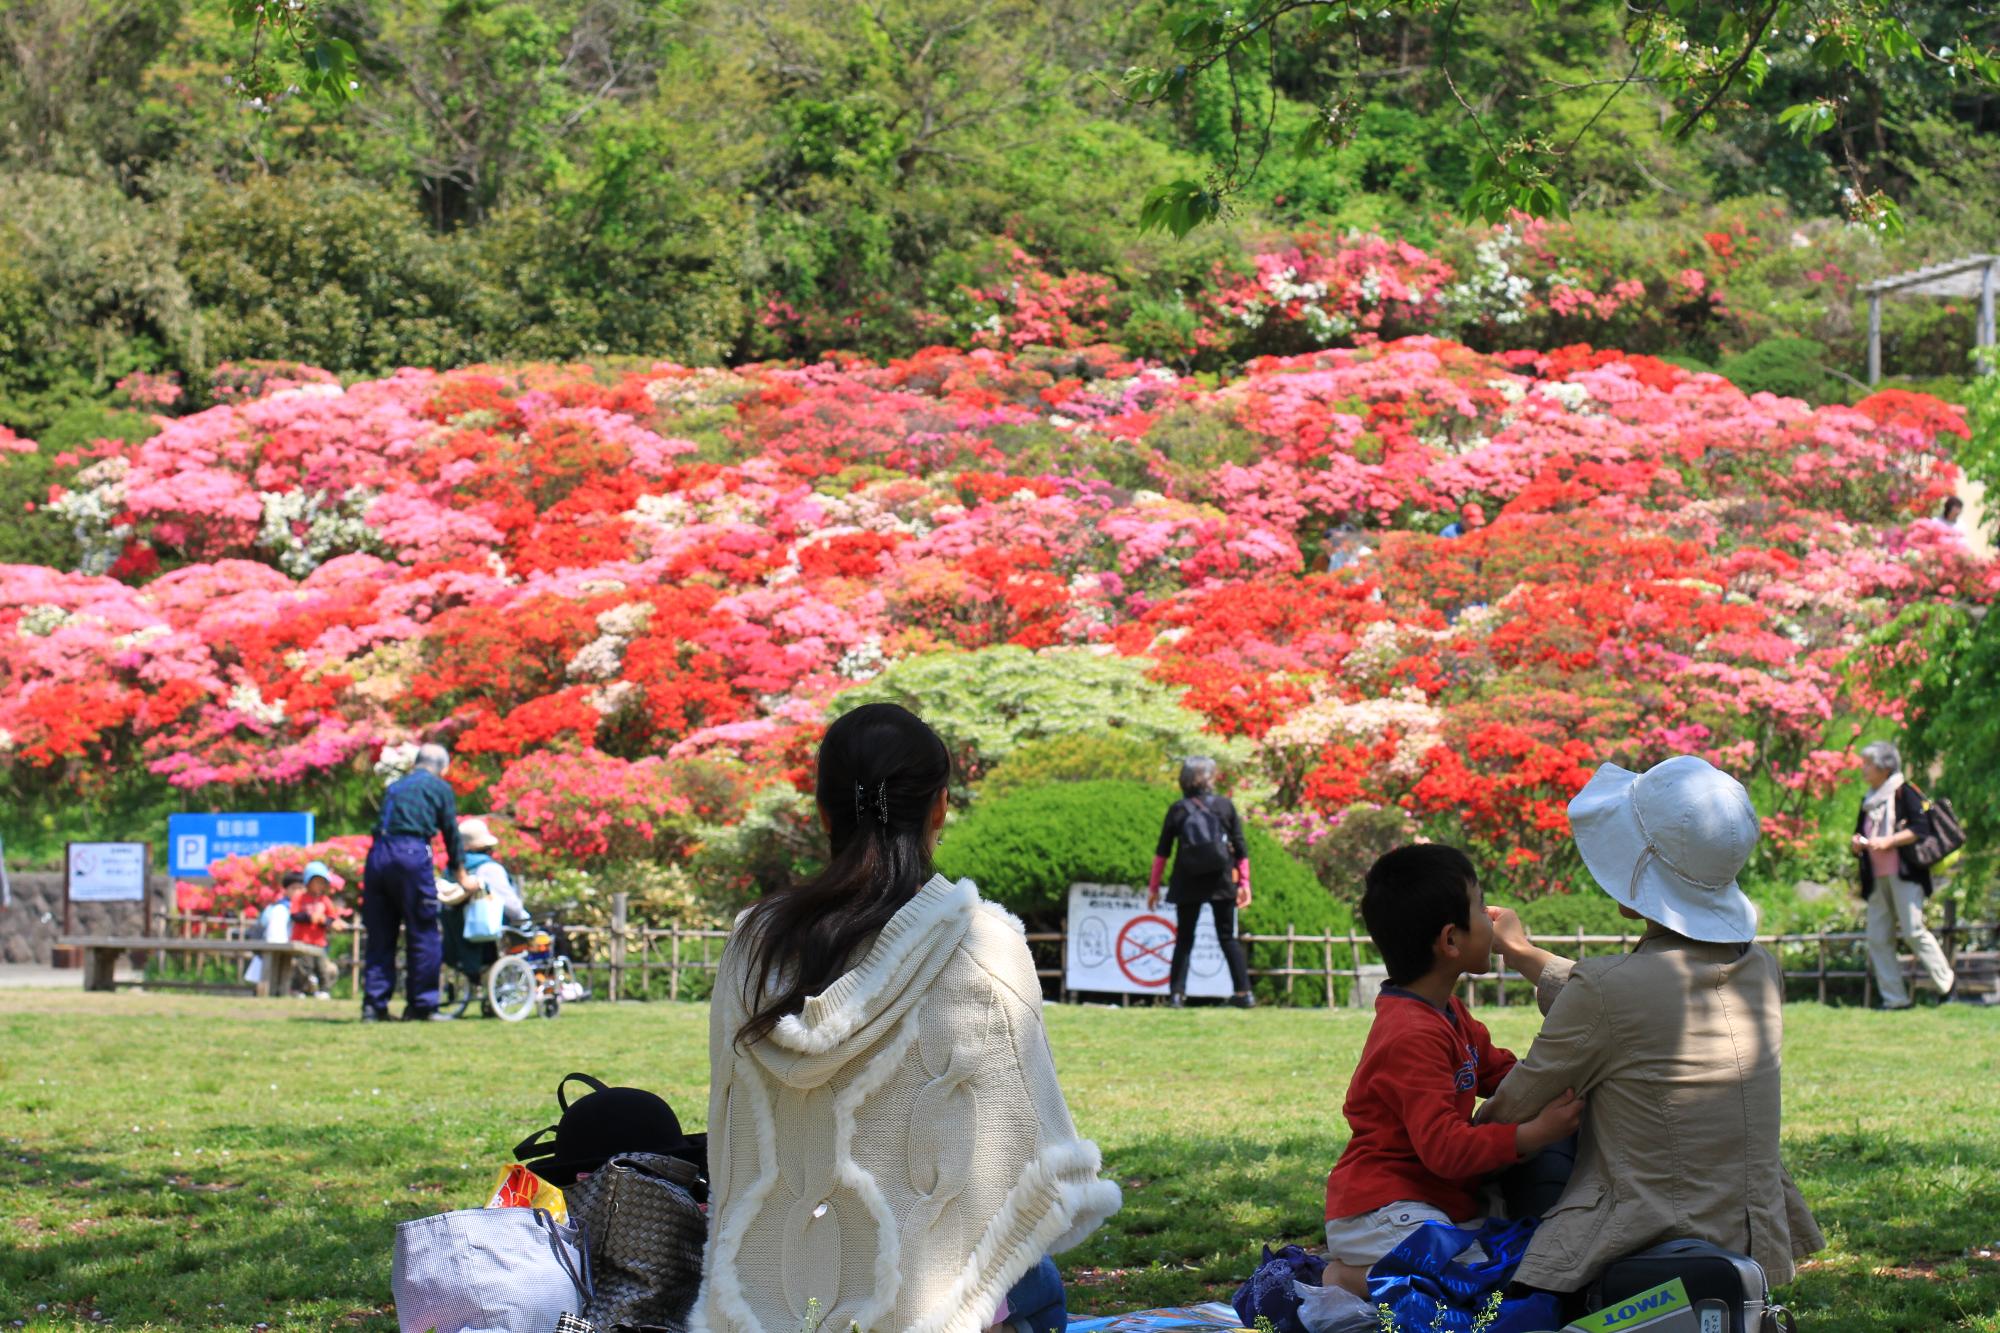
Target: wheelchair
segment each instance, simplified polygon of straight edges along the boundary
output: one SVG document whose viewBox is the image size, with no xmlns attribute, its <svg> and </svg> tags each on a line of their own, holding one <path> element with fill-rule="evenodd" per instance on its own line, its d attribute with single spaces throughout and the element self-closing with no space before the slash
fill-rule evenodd
<svg viewBox="0 0 2000 1333">
<path fill-rule="evenodd" d="M 464 911 L 463 905 L 441 909 L 440 924 L 445 940 L 445 974 L 441 986 L 441 1008 L 462 1019 L 476 997 L 482 1015 L 517 1023 L 538 1012 L 547 1019 L 558 1018 L 563 1002 L 586 998 L 586 991 L 575 978 L 559 927 L 552 923 L 506 924 L 498 941 L 474 942 L 463 939 Z"/>
</svg>

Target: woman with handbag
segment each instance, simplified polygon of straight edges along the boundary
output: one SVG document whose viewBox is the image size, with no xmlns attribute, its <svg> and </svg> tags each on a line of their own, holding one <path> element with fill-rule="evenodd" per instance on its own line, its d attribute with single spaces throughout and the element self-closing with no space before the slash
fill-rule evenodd
<svg viewBox="0 0 2000 1333">
<path fill-rule="evenodd" d="M 925 1333 L 971 1333 L 1004 1322 L 1043 1333 L 1064 1323 L 1047 1256 L 1079 1243 L 1120 1205 L 1118 1186 L 1099 1178 L 1099 1150 L 1076 1136 L 1041 1025 L 1041 987 L 1020 923 L 966 883 L 934 875 L 931 858 L 946 818 L 950 755 L 937 734 L 907 710 L 886 702 L 853 709 L 831 725 L 818 751 L 816 797 L 830 860 L 816 878 L 765 897 L 742 916 L 720 962 L 711 1008 L 710 1235 L 692 1328 L 710 1333 L 790 1333 L 803 1326 Z"/>
<path fill-rule="evenodd" d="M 1859 863 L 1860 892 L 1867 905 L 1868 955 L 1884 1010 L 1912 1008 L 1898 956 L 1896 937 L 1900 934 L 1941 996 L 1949 996 L 1956 982 L 1952 967 L 1924 921 L 1924 906 L 1933 890 L 1932 870 L 1910 854 L 1917 843 L 1931 832 L 1930 804 L 1902 776 L 1899 750 L 1892 742 L 1876 741 L 1860 751 L 1862 776 L 1869 789 L 1858 813 L 1852 847 Z"/>
<path fill-rule="evenodd" d="M 1157 908 L 1170 853 L 1174 863 L 1166 899 L 1176 908 L 1176 930 L 1170 968 L 1169 1006 L 1183 1007 L 1195 935 L 1203 907 L 1210 909 L 1219 944 L 1232 979 L 1231 1006 L 1254 1008 L 1245 956 L 1237 933 L 1235 912 L 1248 907 L 1252 899 L 1247 844 L 1241 818 L 1232 802 L 1214 792 L 1217 764 L 1210 758 L 1194 757 L 1184 760 L 1178 780 L 1183 796 L 1167 810 L 1149 879 L 1148 908 Z"/>
</svg>

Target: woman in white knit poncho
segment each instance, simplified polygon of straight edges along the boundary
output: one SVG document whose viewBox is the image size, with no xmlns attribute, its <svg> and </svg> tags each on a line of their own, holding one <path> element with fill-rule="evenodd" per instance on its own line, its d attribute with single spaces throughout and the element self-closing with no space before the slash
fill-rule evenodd
<svg viewBox="0 0 2000 1333">
<path fill-rule="evenodd" d="M 944 819 L 950 755 L 934 732 L 904 708 L 878 703 L 848 712 L 830 727 L 820 749 L 816 793 L 832 851 L 829 867 L 817 880 L 764 898 L 745 914 L 721 961 L 711 1011 L 710 1157 L 712 1213 L 695 1333 L 795 1333 L 812 1317 L 829 1333 L 975 1333 L 1001 1317 L 1009 1290 L 1047 1255 L 1077 1244 L 1120 1206 L 1118 1186 L 1100 1179 L 1097 1147 L 1077 1137 L 1060 1090 L 1040 1017 L 1040 985 L 1018 920 L 931 871 L 931 855 Z"/>
</svg>

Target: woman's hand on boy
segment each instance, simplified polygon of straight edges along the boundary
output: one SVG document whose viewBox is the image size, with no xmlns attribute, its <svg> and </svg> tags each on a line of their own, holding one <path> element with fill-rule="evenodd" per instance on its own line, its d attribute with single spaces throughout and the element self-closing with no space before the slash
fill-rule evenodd
<svg viewBox="0 0 2000 1333">
<path fill-rule="evenodd" d="M 1495 948 L 1512 968 L 1531 983 L 1538 983 L 1546 966 L 1556 956 L 1534 944 L 1514 909 L 1488 905 L 1485 910 L 1493 927 Z"/>
<path fill-rule="evenodd" d="M 1525 1159 L 1577 1133 L 1585 1108 L 1585 1100 L 1572 1089 L 1567 1089 L 1532 1119 L 1516 1127 L 1516 1146 L 1518 1155 Z"/>
<path fill-rule="evenodd" d="M 1488 905 L 1485 910 L 1493 926 L 1495 947 L 1505 956 L 1511 959 L 1518 953 L 1532 947 L 1532 940 L 1516 912 L 1510 908 Z"/>
</svg>

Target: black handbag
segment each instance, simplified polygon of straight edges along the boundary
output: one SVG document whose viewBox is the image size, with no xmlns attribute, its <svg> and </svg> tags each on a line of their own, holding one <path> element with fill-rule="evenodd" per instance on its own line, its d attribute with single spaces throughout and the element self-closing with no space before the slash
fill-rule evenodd
<svg viewBox="0 0 2000 1333">
<path fill-rule="evenodd" d="M 1921 837 L 1907 849 L 1910 860 L 1920 867 L 1934 868 L 1965 845 L 1966 838 L 1949 799 L 1944 797 L 1930 798 L 1912 786 L 1931 827 L 1929 834 Z"/>
<path fill-rule="evenodd" d="M 584 1225 L 593 1284 L 583 1318 L 605 1333 L 624 1328 L 684 1333 L 699 1289 L 708 1220 L 695 1195 L 706 1190 L 699 1168 L 686 1160 L 659 1154 L 637 1153 L 614 1156 L 599 1169 L 563 1189 L 570 1216 Z"/>
<path fill-rule="evenodd" d="M 1686 1326 L 1697 1333 L 1789 1333 L 1797 1327 L 1789 1311 L 1771 1303 L 1766 1274 L 1755 1260 L 1705 1241 L 1682 1238 L 1612 1262 L 1590 1289 L 1592 1309 L 1603 1310 L 1678 1278 L 1684 1286 L 1691 1309 Z"/>
</svg>

